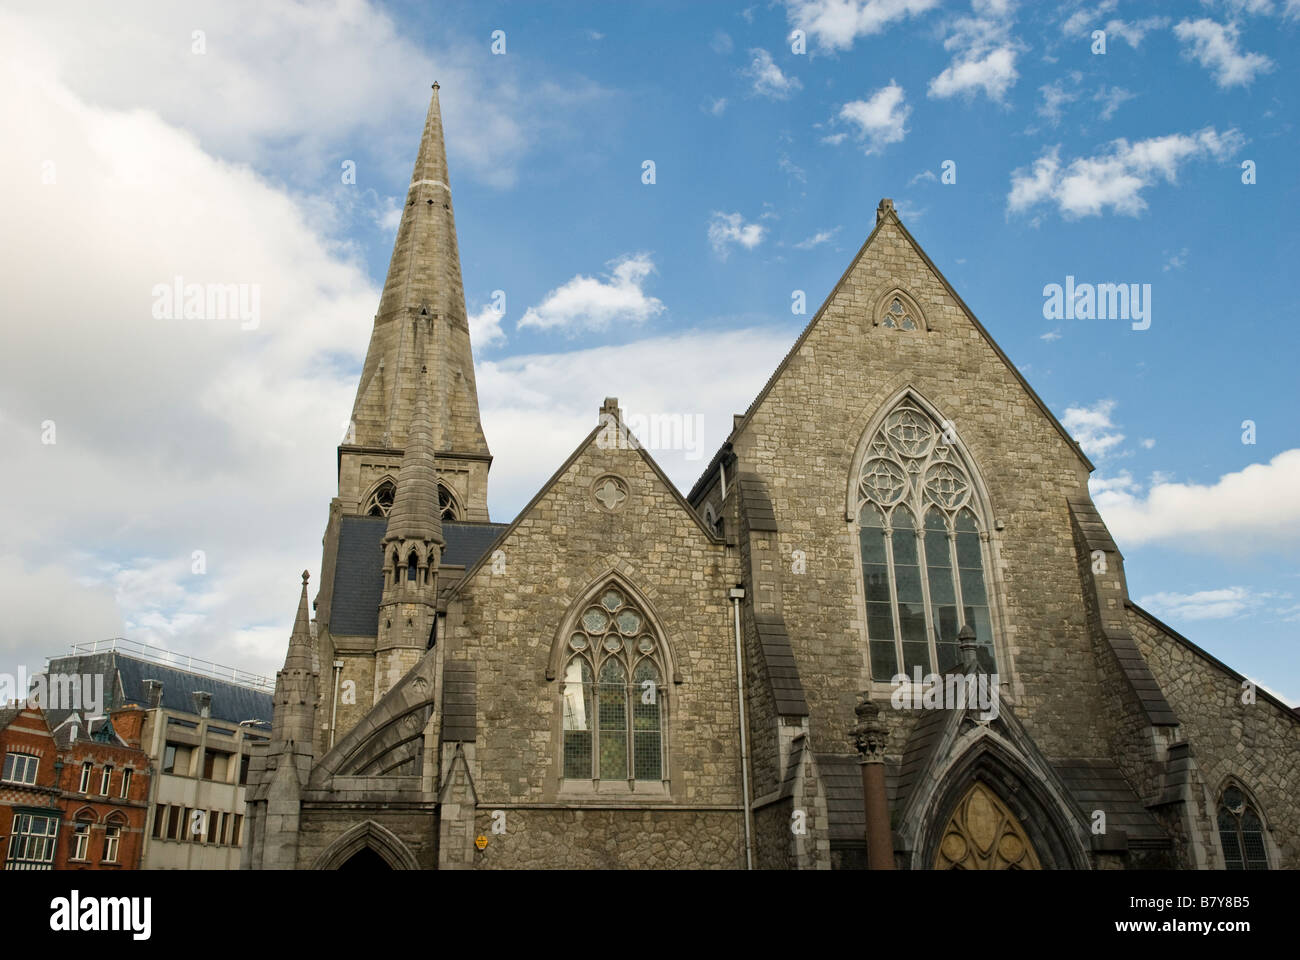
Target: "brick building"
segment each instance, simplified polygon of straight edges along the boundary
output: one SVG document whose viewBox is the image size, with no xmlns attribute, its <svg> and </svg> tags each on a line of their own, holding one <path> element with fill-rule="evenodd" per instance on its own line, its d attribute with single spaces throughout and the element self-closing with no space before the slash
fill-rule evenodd
<svg viewBox="0 0 1300 960">
<path fill-rule="evenodd" d="M 1300 866 L 1300 725 L 1294 712 L 1131 602 L 1122 558 L 1088 495 L 1090 462 L 883 200 L 861 250 L 691 491 L 684 496 L 626 432 L 616 400 L 605 401 L 589 435 L 509 525 L 489 522 L 486 491 L 491 458 L 480 423 L 436 84 L 346 437 L 338 450 L 338 494 L 330 503 L 313 624 L 306 581 L 275 698 L 271 742 L 253 758 L 245 866 L 256 868 L 758 867 L 763 868 L 1272 868 Z M 967 683 L 997 694 L 996 710 L 952 698 Z"/>
<path fill-rule="evenodd" d="M 46 712 L 36 706 L 0 709 L 0 748 L 5 756 L 0 782 L 0 834 L 5 838 L 4 859 L 5 869 L 135 869 L 140 868 L 151 779 L 149 756 L 139 747 L 144 711 L 129 706 L 88 722 L 69 723 L 51 731 Z"/>
</svg>

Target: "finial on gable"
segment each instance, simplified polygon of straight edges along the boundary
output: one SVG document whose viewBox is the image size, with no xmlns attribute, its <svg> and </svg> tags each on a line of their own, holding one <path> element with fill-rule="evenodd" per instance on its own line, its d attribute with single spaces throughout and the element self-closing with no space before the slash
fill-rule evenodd
<svg viewBox="0 0 1300 960">
<path fill-rule="evenodd" d="M 606 397 L 603 403 L 600 412 L 600 418 L 602 423 L 611 418 L 617 421 L 621 421 L 621 411 L 618 404 L 618 398 L 614 397 Z"/>
<path fill-rule="evenodd" d="M 892 213 L 896 214 L 892 198 L 882 198 L 878 204 L 877 215 L 877 225 L 888 214 Z"/>
</svg>

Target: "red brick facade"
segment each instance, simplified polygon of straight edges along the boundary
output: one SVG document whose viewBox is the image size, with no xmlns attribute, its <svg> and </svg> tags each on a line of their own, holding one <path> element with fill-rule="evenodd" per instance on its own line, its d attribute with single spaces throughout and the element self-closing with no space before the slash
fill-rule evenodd
<svg viewBox="0 0 1300 960">
<path fill-rule="evenodd" d="M 5 869 L 137 869 L 140 864 L 148 805 L 150 767 L 148 755 L 139 747 L 144 711 L 134 707 L 114 711 L 110 719 L 117 736 L 95 739 L 80 721 L 52 732 L 40 708 L 6 709 L 0 717 L 0 752 L 4 757 L 0 780 L 0 857 Z"/>
</svg>

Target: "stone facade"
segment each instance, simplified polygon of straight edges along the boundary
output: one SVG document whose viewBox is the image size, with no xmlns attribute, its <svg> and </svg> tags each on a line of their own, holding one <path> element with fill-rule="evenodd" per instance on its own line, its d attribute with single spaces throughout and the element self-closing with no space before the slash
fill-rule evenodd
<svg viewBox="0 0 1300 960">
<path fill-rule="evenodd" d="M 1221 804 L 1235 805 L 1250 850 L 1258 813 L 1268 867 L 1298 867 L 1300 720 L 1264 693 L 1243 704 L 1240 678 L 1129 602 L 1122 558 L 1087 493 L 1091 464 L 909 234 L 887 199 L 853 263 L 685 498 L 624 429 L 616 400 L 606 399 L 592 432 L 510 525 L 488 523 L 485 486 L 491 461 L 479 422 L 435 92 L 357 398 L 356 431 L 340 448 L 339 496 L 331 503 L 313 631 L 307 627 L 306 593 L 277 691 L 272 744 L 252 765 L 247 867 L 298 867 L 854 869 L 872 859 L 912 869 L 955 862 L 1083 869 L 1223 866 L 1230 856 L 1217 825 Z M 998 709 L 931 701 L 928 682 L 899 702 L 880 615 L 883 588 L 905 660 L 939 665 L 941 683 L 995 684 Z M 940 521 L 938 533 L 870 528 L 867 466 L 899 449 L 897 483 Z M 879 704 L 885 772 L 872 827 L 864 815 L 863 780 L 850 734 L 860 693 Z M 387 479 L 398 489 L 390 514 L 367 516 L 372 493 Z M 871 543 L 890 536 L 887 583 Z"/>
</svg>

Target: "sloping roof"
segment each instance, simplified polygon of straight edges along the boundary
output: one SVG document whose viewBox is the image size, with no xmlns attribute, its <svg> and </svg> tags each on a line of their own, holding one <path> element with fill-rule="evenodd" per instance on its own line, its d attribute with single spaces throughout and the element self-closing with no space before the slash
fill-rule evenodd
<svg viewBox="0 0 1300 960">
<path fill-rule="evenodd" d="M 17 707 L 0 707 L 0 731 L 9 725 L 21 712 L 21 708 Z"/>
<path fill-rule="evenodd" d="M 808 716 L 809 712 L 797 665 L 783 618 L 779 616 L 754 614 L 754 621 L 764 662 L 764 668 L 777 713 L 782 716 L 799 717 Z"/>
<path fill-rule="evenodd" d="M 195 713 L 191 693 L 201 691 L 212 693 L 211 718 L 236 724 L 248 720 L 271 721 L 272 698 L 270 693 L 224 680 L 129 656 L 120 651 L 98 654 L 75 655 L 50 659 L 50 673 L 100 674 L 104 676 L 104 696 L 114 696 L 114 705 L 118 705 L 117 684 L 109 681 L 114 676 L 120 680 L 121 701 L 147 706 L 144 680 L 157 680 L 163 684 L 162 706 L 170 711 Z M 51 726 L 58 726 L 72 711 L 66 710 L 48 710 Z"/>
<path fill-rule="evenodd" d="M 446 662 L 443 683 L 443 714 L 441 737 L 442 741 L 474 741 L 476 733 L 476 667 L 472 662 L 451 660 Z"/>
<path fill-rule="evenodd" d="M 850 755 L 816 754 L 818 771 L 824 791 L 829 822 L 829 838 L 833 846 L 865 844 L 865 815 L 861 768 L 857 757 Z"/>
<path fill-rule="evenodd" d="M 383 589 L 383 559 L 382 544 L 387 526 L 386 518 L 365 516 L 345 516 L 341 518 L 329 627 L 334 636 L 377 636 L 378 611 Z M 493 523 L 446 522 L 442 525 L 445 547 L 441 562 L 446 565 L 470 567 L 481 558 L 509 525 Z"/>
<path fill-rule="evenodd" d="M 1113 762 L 1105 759 L 1073 758 L 1055 761 L 1053 765 L 1081 810 L 1090 817 L 1094 810 L 1105 811 L 1107 832 L 1122 830 L 1127 834 L 1130 845 L 1141 846 L 1168 846 L 1171 842 L 1169 836 L 1150 812 Z"/>
</svg>

